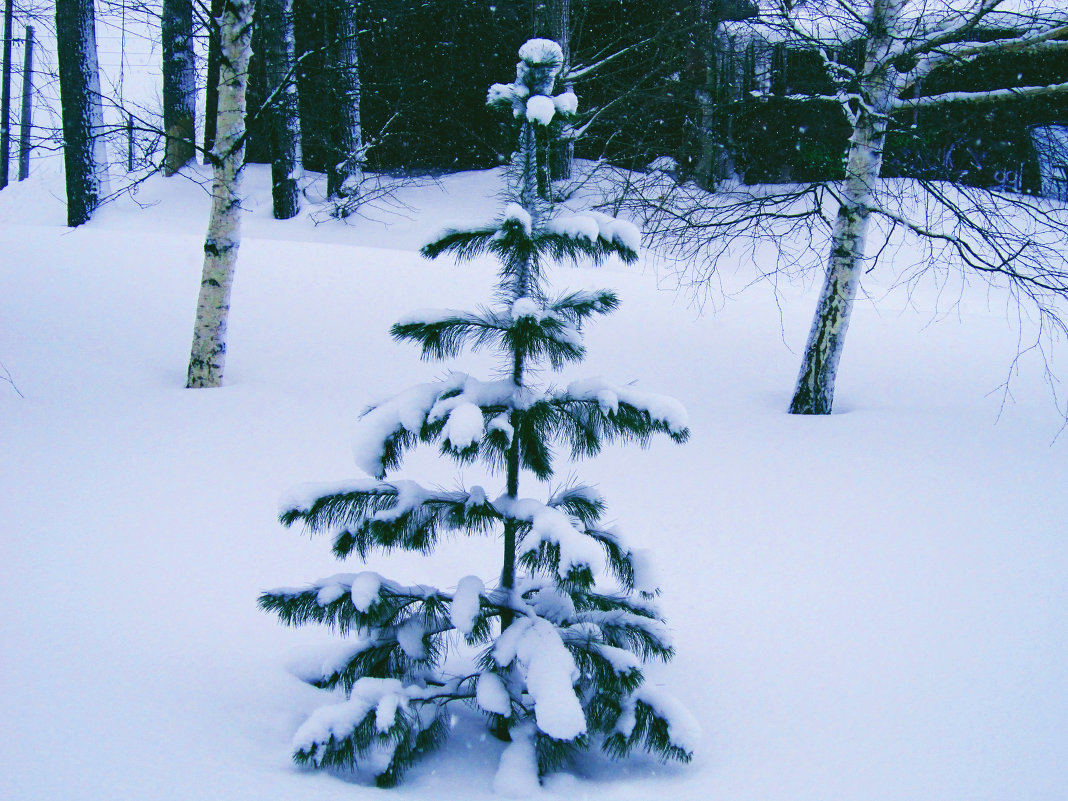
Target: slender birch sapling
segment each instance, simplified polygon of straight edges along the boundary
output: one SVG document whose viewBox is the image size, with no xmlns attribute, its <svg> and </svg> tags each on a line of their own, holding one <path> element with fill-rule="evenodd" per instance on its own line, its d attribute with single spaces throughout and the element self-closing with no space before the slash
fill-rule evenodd
<svg viewBox="0 0 1068 801">
<path fill-rule="evenodd" d="M 365 411 L 355 453 L 367 477 L 300 493 L 284 507 L 280 521 L 330 536 L 337 558 L 401 549 L 430 554 L 443 535 L 495 535 L 501 553 L 499 576 L 466 576 L 452 589 L 403 584 L 368 571 L 335 575 L 302 588 L 266 591 L 258 602 L 289 625 L 318 622 L 351 637 L 345 654 L 309 680 L 318 687 L 345 692 L 346 700 L 318 709 L 295 733 L 294 760 L 317 768 L 368 771 L 381 786 L 397 783 L 405 768 L 447 737 L 453 706 L 466 705 L 484 715 L 492 732 L 508 741 L 493 785 L 499 793 L 530 789 L 573 754 L 596 747 L 616 759 L 639 747 L 667 759 L 690 760 L 695 724 L 684 707 L 645 683 L 645 662 L 674 655 L 643 559 L 628 547 L 619 531 L 602 523 L 606 503 L 592 487 L 576 484 L 549 491 L 546 484 L 568 460 L 597 454 L 604 442 L 627 439 L 644 445 L 657 432 L 683 443 L 689 435 L 685 412 L 677 401 L 599 379 L 579 380 L 562 389 L 537 381 L 541 368 L 555 369 L 584 359 L 583 324 L 616 308 L 619 299 L 609 290 L 551 293 L 545 268 L 562 261 L 599 263 L 612 256 L 634 262 L 640 237 L 634 225 L 595 213 L 555 217 L 536 191 L 545 148 L 536 148 L 536 129 L 575 112 L 575 95 L 551 95 L 563 58 L 556 42 L 535 38 L 521 47 L 516 81 L 491 87 L 487 102 L 514 115 L 521 124 L 508 202 L 499 220 L 479 228 L 449 230 L 422 249 L 426 257 L 494 255 L 501 263 L 493 303 L 474 311 L 443 310 L 413 314 L 391 328 L 396 340 L 415 343 L 427 359 L 448 360 L 466 348 L 497 352 L 507 370 L 489 381 L 454 371 Z M 478 486 L 444 490 L 390 477 L 407 450 L 420 443 L 431 444 L 460 465 L 478 462 L 504 483 L 495 493 Z"/>
<path fill-rule="evenodd" d="M 247 78 L 254 6 L 252 0 L 225 0 L 220 18 L 221 55 L 216 140 L 211 156 L 213 168 L 212 201 L 204 247 L 204 261 L 187 376 L 187 388 L 219 387 L 222 383 L 226 352 L 226 336 L 231 292 L 240 244 L 241 200 L 241 176 L 243 167 Z"/>
</svg>

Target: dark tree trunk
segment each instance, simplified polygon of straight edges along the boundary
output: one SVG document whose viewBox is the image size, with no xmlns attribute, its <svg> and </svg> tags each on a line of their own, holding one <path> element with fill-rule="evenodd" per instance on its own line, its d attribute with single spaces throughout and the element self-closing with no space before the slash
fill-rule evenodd
<svg viewBox="0 0 1068 801">
<path fill-rule="evenodd" d="M 734 175 L 730 140 L 731 118 L 728 106 L 741 100 L 745 92 L 757 88 L 755 81 L 756 45 L 751 41 L 742 53 L 738 43 L 725 33 L 723 23 L 748 19 L 756 15 L 757 5 L 747 0 L 698 0 L 695 6 L 697 16 L 694 21 L 695 75 L 696 89 L 697 155 L 693 165 L 692 179 L 703 190 L 712 191 L 723 181 Z"/>
<path fill-rule="evenodd" d="M 135 167 L 135 151 L 136 153 L 135 128 L 133 114 L 129 113 L 126 119 L 126 132 L 127 154 L 126 168 L 128 172 L 132 172 Z"/>
<path fill-rule="evenodd" d="M 723 140 L 720 112 L 733 76 L 729 74 L 733 60 L 730 52 L 724 52 L 726 43 L 720 33 L 720 25 L 723 20 L 720 4 L 712 0 L 700 0 L 696 42 L 700 67 L 702 73 L 697 91 L 699 152 L 694 168 L 693 180 L 700 188 L 712 192 L 729 174 L 729 169 L 726 144 Z"/>
<path fill-rule="evenodd" d="M 535 4 L 533 29 L 535 36 L 550 39 L 559 43 L 563 53 L 563 64 L 560 75 L 565 75 L 570 67 L 570 55 L 571 23 L 570 8 L 571 0 L 540 0 Z M 558 138 L 554 139 L 549 147 L 548 167 L 551 180 L 565 180 L 571 178 L 574 155 L 574 142 L 571 125 L 565 124 Z M 558 86 L 557 90 L 570 89 L 570 86 Z"/>
<path fill-rule="evenodd" d="M 103 189 L 101 180 L 102 156 L 102 142 L 97 141 L 100 123 L 99 82 L 93 0 L 56 0 L 56 22 L 62 113 L 68 225 L 77 226 L 87 221 L 99 203 Z"/>
<path fill-rule="evenodd" d="M 267 109 L 271 156 L 273 212 L 275 219 L 287 219 L 294 217 L 301 210 L 298 183 L 301 171 L 301 135 L 295 67 L 294 21 L 292 0 L 260 0 L 262 13 L 260 17 L 263 37 L 269 105 Z"/>
<path fill-rule="evenodd" d="M 211 0 L 210 9 L 210 19 L 208 23 L 208 49 L 206 71 L 204 137 L 204 163 L 209 163 L 211 154 L 215 144 L 217 125 L 221 55 L 221 49 L 219 25 L 223 9 L 223 0 Z"/>
<path fill-rule="evenodd" d="M 357 196 L 362 178 L 363 150 L 360 109 L 360 82 L 355 0 L 339 0 L 333 15 L 332 67 L 331 74 L 335 100 L 337 104 L 336 149 L 327 170 L 328 194 L 333 197 L 353 199 Z"/>
<path fill-rule="evenodd" d="M 195 73 L 193 49 L 193 0 L 163 0 L 161 19 L 163 90 L 163 118 L 166 139 L 163 169 L 165 175 L 172 175 L 193 158 L 195 151 Z"/>
<path fill-rule="evenodd" d="M 13 7 L 13 0 L 5 0 L 4 16 L 2 70 L 2 89 L 0 89 L 0 189 L 6 188 L 9 181 L 10 136 L 11 74 L 12 44 Z"/>
<path fill-rule="evenodd" d="M 25 30 L 24 59 L 20 125 L 19 171 L 18 177 L 19 181 L 25 180 L 29 174 L 29 165 L 31 145 L 32 121 L 33 63 L 34 31 L 33 26 L 27 26 Z"/>
<path fill-rule="evenodd" d="M 570 65 L 570 9 L 571 0 L 538 0 L 534 6 L 533 33 L 535 37 L 551 39 L 559 44 L 563 52 L 564 62 L 561 71 L 561 75 L 566 74 L 567 69 Z"/>
</svg>

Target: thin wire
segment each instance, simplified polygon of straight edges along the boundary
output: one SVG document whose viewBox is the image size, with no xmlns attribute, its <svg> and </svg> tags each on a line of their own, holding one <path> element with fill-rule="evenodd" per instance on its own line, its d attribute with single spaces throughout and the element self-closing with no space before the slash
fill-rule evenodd
<svg viewBox="0 0 1068 801">
<path fill-rule="evenodd" d="M 126 3 L 120 5 L 121 12 L 120 46 L 119 73 L 117 90 L 120 109 L 125 108 L 123 93 L 124 77 L 124 70 L 126 59 Z"/>
</svg>

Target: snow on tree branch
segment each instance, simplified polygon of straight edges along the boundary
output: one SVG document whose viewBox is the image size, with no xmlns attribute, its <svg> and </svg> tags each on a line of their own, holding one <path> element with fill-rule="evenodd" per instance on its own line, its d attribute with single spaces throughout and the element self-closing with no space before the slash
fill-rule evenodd
<svg viewBox="0 0 1068 801">
<path fill-rule="evenodd" d="M 893 108 L 897 110 L 934 107 L 950 104 L 983 104 L 996 103 L 1014 99 L 1045 97 L 1068 94 L 1068 82 L 1043 86 L 1029 86 L 981 91 L 956 91 L 924 96 L 916 98 L 894 100 Z"/>
</svg>

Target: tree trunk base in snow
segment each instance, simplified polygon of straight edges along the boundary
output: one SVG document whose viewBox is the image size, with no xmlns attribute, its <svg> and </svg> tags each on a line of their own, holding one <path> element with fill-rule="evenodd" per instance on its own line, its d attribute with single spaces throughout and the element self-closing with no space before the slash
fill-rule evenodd
<svg viewBox="0 0 1068 801">
<path fill-rule="evenodd" d="M 221 386 L 221 365 L 212 364 L 204 362 L 200 363 L 195 364 L 190 364 L 187 379 L 186 388 L 217 388 Z"/>
<path fill-rule="evenodd" d="M 280 178 L 274 178 L 275 173 L 282 171 L 272 169 L 272 208 L 274 219 L 285 220 L 295 217 L 300 211 L 300 194 L 297 181 L 289 176 L 288 171 L 282 174 Z"/>
<path fill-rule="evenodd" d="M 832 411 L 832 398 L 827 397 L 822 393 L 810 391 L 808 387 L 796 389 L 789 408 L 789 414 L 806 415 L 829 415 Z"/>
<path fill-rule="evenodd" d="M 510 719 L 497 716 L 488 729 L 494 738 L 503 742 L 511 742 L 510 729 Z"/>
<path fill-rule="evenodd" d="M 187 376 L 187 388 L 219 387 L 222 382 L 226 353 L 226 335 L 231 292 L 240 242 L 241 202 L 241 176 L 245 127 L 247 77 L 253 9 L 253 0 L 228 0 L 220 21 L 221 63 L 217 127 L 216 158 L 213 168 L 212 201 L 204 247 L 204 261 Z"/>
<path fill-rule="evenodd" d="M 837 372 L 850 313 L 857 288 L 856 270 L 852 269 L 853 281 L 836 281 L 833 272 L 828 275 L 809 336 L 789 412 L 793 414 L 820 415 L 830 414 L 832 410 Z M 851 266 L 855 268 L 857 259 L 849 259 Z"/>
</svg>

